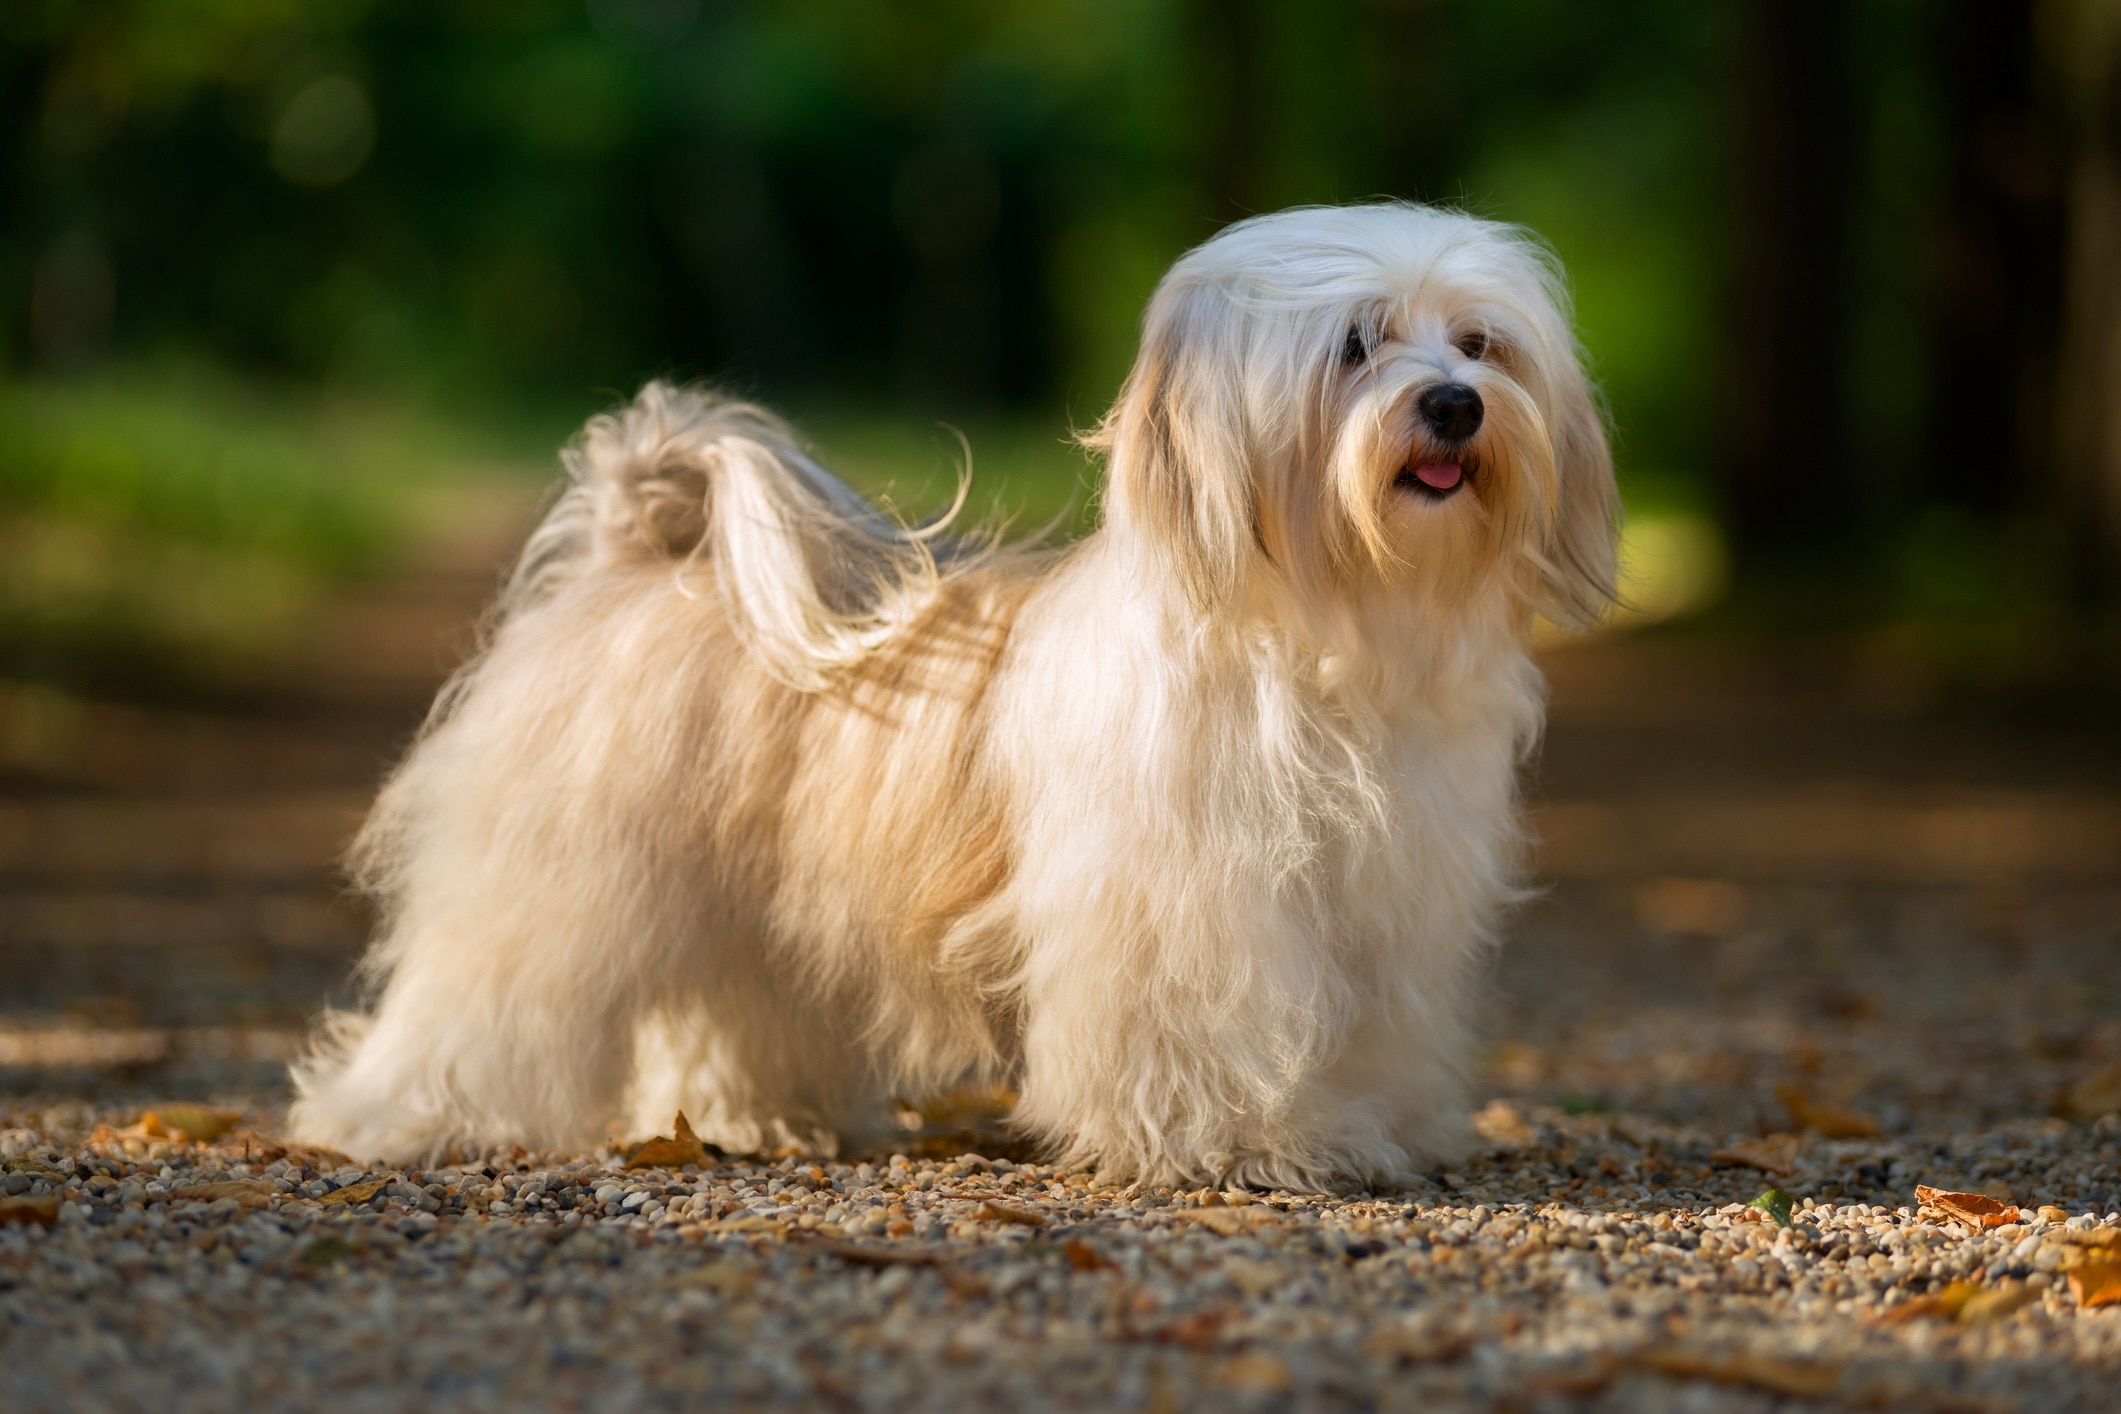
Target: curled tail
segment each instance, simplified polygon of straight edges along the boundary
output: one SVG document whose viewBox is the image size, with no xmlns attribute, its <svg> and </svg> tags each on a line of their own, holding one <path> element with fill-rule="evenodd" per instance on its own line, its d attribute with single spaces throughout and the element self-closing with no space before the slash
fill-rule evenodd
<svg viewBox="0 0 2121 1414">
<path fill-rule="evenodd" d="M 667 562 L 683 592 L 719 592 L 741 637 L 778 678 L 800 689 L 820 688 L 837 669 L 860 659 L 931 597 L 943 576 L 927 540 L 950 519 L 924 530 L 909 529 L 864 499 L 806 455 L 785 423 L 757 406 L 699 389 L 654 382 L 620 412 L 595 417 L 564 455 L 571 484 L 527 544 L 504 598 L 504 613 L 531 606 L 589 567 Z"/>
</svg>

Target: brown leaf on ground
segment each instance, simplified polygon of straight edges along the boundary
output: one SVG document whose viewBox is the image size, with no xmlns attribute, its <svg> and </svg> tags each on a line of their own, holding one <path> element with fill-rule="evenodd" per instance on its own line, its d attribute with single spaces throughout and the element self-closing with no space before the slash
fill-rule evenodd
<svg viewBox="0 0 2121 1414">
<path fill-rule="evenodd" d="M 2074 1296 L 2081 1307 L 2092 1308 L 2121 1303 L 2121 1262 L 2103 1259 L 2081 1261 L 2068 1271 L 2068 1279 Z"/>
<path fill-rule="evenodd" d="M 713 1163 L 714 1157 L 694 1133 L 685 1115 L 681 1111 L 675 1116 L 673 1137 L 654 1137 L 642 1142 L 629 1151 L 624 1164 L 625 1169 L 656 1167 L 664 1168 L 707 1167 Z"/>
<path fill-rule="evenodd" d="M 1874 1116 L 1813 1099 L 1796 1086 L 1776 1085 L 1775 1093 L 1790 1115 L 1793 1124 L 1826 1137 L 1840 1139 L 1873 1137 L 1879 1133 L 1880 1126 Z"/>
<path fill-rule="evenodd" d="M 1918 1184 L 1916 1191 L 1918 1202 L 1936 1209 L 1976 1230 L 1997 1227 L 2020 1221 L 2022 1216 L 2021 1210 L 2016 1206 L 1982 1194 L 1941 1190 Z"/>
<path fill-rule="evenodd" d="M 194 1103 L 176 1102 L 158 1105 L 144 1112 L 130 1132 L 146 1138 L 165 1138 L 176 1142 L 211 1143 L 236 1127 L 243 1118 L 242 1111 Z"/>
<path fill-rule="evenodd" d="M 1255 1206 L 1237 1207 L 1222 1206 L 1193 1209 L 1178 1209 L 1171 1214 L 1174 1220 L 1196 1223 L 1226 1237 L 1242 1235 L 1254 1231 L 1275 1221 L 1273 1210 Z"/>
<path fill-rule="evenodd" d="M 1669 877 L 1650 880 L 1636 888 L 1633 901 L 1636 919 L 1650 930 L 1682 936 L 1719 937 L 1735 931 L 1743 923 L 1747 899 L 1743 888 L 1725 881 Z"/>
<path fill-rule="evenodd" d="M 333 1206 L 358 1204 L 371 1200 L 388 1185 L 391 1179 L 386 1176 L 347 1185 L 326 1193 L 316 1200 L 320 1205 Z"/>
<path fill-rule="evenodd" d="M 1878 1319 L 1885 1324 L 1899 1324 L 1922 1318 L 1953 1320 L 1981 1293 L 1981 1289 L 1971 1282 L 1955 1281 L 1941 1291 L 1905 1302 L 1887 1310 Z"/>
<path fill-rule="evenodd" d="M 55 1226 L 58 1221 L 61 1198 L 57 1195 L 0 1197 L 0 1225 L 30 1225 L 49 1228 Z"/>
<path fill-rule="evenodd" d="M 257 1133 L 247 1129 L 236 1129 L 224 1136 L 219 1146 L 224 1150 L 233 1150 L 240 1146 L 246 1152 L 248 1162 L 268 1164 L 282 1159 L 325 1172 L 331 1172 L 349 1166 L 353 1162 L 349 1156 L 338 1151 L 321 1146 L 303 1144 Z"/>
<path fill-rule="evenodd" d="M 1037 1227 L 1044 1224 L 1045 1220 L 1042 1215 L 1024 1208 L 994 1200 L 985 1200 L 972 1216 L 976 1220 Z"/>
<path fill-rule="evenodd" d="M 247 1207 L 262 1207 L 281 1193 L 270 1180 L 240 1179 L 190 1185 L 170 1190 L 169 1201 L 193 1201 L 211 1203 L 229 1199 Z"/>
<path fill-rule="evenodd" d="M 2050 1235 L 2052 1239 L 2077 1249 L 2121 1249 L 2121 1228 L 2093 1228 L 2083 1230 L 2065 1229 Z"/>
<path fill-rule="evenodd" d="M 1801 1142 L 1796 1135 L 1777 1133 L 1741 1142 L 1713 1152 L 1710 1159 L 1716 1164 L 1730 1166 L 1749 1166 L 1766 1172 L 1781 1173 L 1794 1172 Z"/>
<path fill-rule="evenodd" d="M 1062 1255 L 1072 1269 L 1078 1271 L 1094 1271 L 1110 1269 L 1114 1266 L 1085 1241 L 1071 1238 L 1062 1244 Z"/>
<path fill-rule="evenodd" d="M 1482 1140 L 1504 1149 L 1517 1149 L 1529 1146 L 1536 1142 L 1538 1135 L 1518 1108 L 1505 1100 L 1493 1100 L 1471 1118 L 1472 1127 Z"/>
<path fill-rule="evenodd" d="M 1956 1318 L 1965 1325 L 1983 1325 L 2004 1319 L 2037 1300 L 2040 1292 L 2024 1282 L 2011 1282 L 1996 1288 L 1984 1290 L 1967 1301 Z"/>
<path fill-rule="evenodd" d="M 1840 1366 L 1746 1352 L 1720 1356 L 1668 1346 L 1638 1352 L 1631 1362 L 1638 1367 L 1679 1379 L 1699 1380 L 1758 1389 L 1795 1398 L 1817 1399 L 1839 1385 L 1843 1372 Z"/>
<path fill-rule="evenodd" d="M 2121 1110 L 2121 1062 L 2104 1066 L 2081 1077 L 2063 1093 L 2061 1107 L 2071 1117 L 2084 1122 L 2090 1122 Z"/>
</svg>

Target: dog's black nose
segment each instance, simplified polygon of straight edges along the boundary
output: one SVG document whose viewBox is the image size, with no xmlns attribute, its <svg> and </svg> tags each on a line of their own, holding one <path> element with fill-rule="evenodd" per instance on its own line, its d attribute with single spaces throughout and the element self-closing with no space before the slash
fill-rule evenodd
<svg viewBox="0 0 2121 1414">
<path fill-rule="evenodd" d="M 1417 408 L 1423 418 L 1440 438 L 1450 441 L 1461 441 L 1472 436 L 1480 428 L 1485 407 L 1477 391 L 1463 384 L 1451 383 L 1428 388 L 1418 399 Z"/>
</svg>

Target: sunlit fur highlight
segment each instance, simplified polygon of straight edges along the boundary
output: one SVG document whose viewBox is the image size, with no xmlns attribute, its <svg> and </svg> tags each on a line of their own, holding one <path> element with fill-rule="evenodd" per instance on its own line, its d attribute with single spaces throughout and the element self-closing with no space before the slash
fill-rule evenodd
<svg viewBox="0 0 2121 1414">
<path fill-rule="evenodd" d="M 1579 364 L 1556 271 L 1537 245 L 1512 229 L 1418 206 L 1289 211 L 1236 225 L 1180 260 L 1151 300 L 1140 357 L 1112 412 L 1087 439 L 1108 461 L 1102 524 L 1064 551 L 971 544 L 901 527 L 820 468 L 771 414 L 708 392 L 652 385 L 626 410 L 593 421 L 568 455 L 569 486 L 527 547 L 482 652 L 446 689 L 419 741 L 385 788 L 354 854 L 383 919 L 366 962 L 371 1010 L 329 1018 L 296 1074 L 298 1135 L 359 1155 L 411 1160 L 461 1146 L 577 1147 L 662 1126 L 678 1108 L 725 1146 L 829 1151 L 882 1137 L 891 1100 L 995 1081 L 1020 1091 L 1014 1122 L 1056 1156 L 1141 1180 L 1309 1187 L 1399 1181 L 1461 1144 L 1474 991 L 1517 870 L 1514 770 L 1540 725 L 1541 683 L 1525 647 L 1533 616 L 1587 622 L 1611 597 L 1615 506 L 1604 433 Z M 1424 388 L 1452 379 L 1477 388 L 1487 406 L 1469 486 L 1435 500 L 1394 483 L 1428 447 L 1413 405 Z"/>
</svg>

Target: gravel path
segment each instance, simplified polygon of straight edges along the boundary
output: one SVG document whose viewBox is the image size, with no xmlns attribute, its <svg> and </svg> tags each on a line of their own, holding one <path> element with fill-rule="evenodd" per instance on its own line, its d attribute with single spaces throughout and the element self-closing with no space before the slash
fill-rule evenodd
<svg viewBox="0 0 2121 1414">
<path fill-rule="evenodd" d="M 2111 1019 L 2121 980 L 2114 892 L 2083 887 L 2015 901 L 1930 889 L 1695 890 L 1690 920 L 1671 880 L 1631 888 L 1568 887 L 1531 910 L 1498 981 L 1498 1037 L 1472 1158 L 1406 1192 L 1311 1195 L 1112 1190 L 1089 1175 L 1012 1161 L 991 1131 L 928 1130 L 862 1164 L 735 1158 L 679 1170 L 626 1170 L 619 1156 L 493 1154 L 427 1173 L 373 1169 L 273 1142 L 279 1096 L 231 1094 L 239 1127 L 206 1146 L 151 1137 L 138 1102 L 160 1077 L 118 1078 L 101 1106 L 24 1093 L 0 1132 L 13 1220 L 0 1224 L 0 1405 L 17 1409 L 297 1407 L 672 1408 L 701 1402 L 808 1407 L 1769 1409 L 1779 1401 L 1885 1409 L 2107 1408 L 2121 1349 L 2121 1266 L 2121 1031 Z M 1917 1201 L 1916 1184 L 2008 1201 L 1986 1229 Z M 1789 1223 L 1749 1201 L 1771 1186 L 1790 1195 Z M 1646 926 L 1642 914 L 1711 930 L 1687 935 Z M 230 1084 L 262 1072 L 231 1061 Z"/>
</svg>

